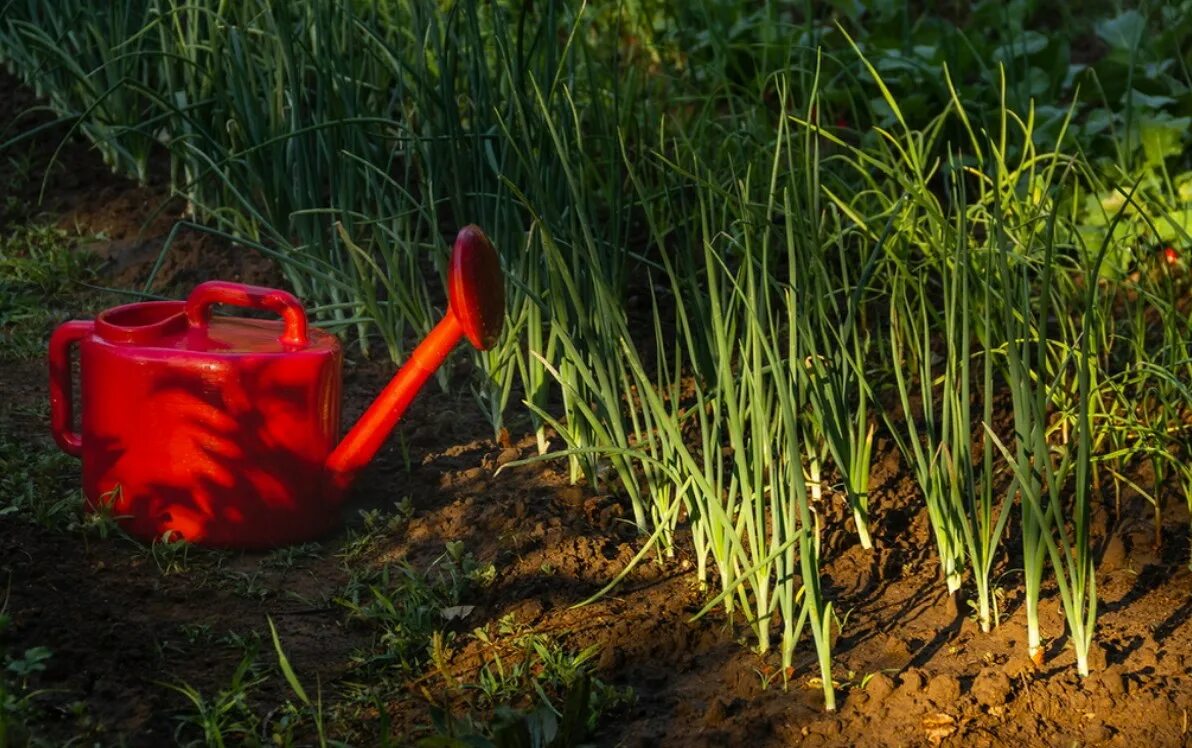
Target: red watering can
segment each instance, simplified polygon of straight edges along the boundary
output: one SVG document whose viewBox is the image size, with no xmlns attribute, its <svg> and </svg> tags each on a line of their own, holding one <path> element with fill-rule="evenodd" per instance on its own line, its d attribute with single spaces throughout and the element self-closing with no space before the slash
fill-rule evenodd
<svg viewBox="0 0 1192 748">
<path fill-rule="evenodd" d="M 185 300 L 134 303 L 105 310 L 93 321 L 68 321 L 54 330 L 49 349 L 51 422 L 54 439 L 65 452 L 82 458 L 84 491 L 90 508 L 107 507 L 131 534 L 150 540 L 168 533 L 196 544 L 236 548 L 268 548 L 318 537 L 338 525 L 339 507 L 356 473 L 370 461 L 424 383 L 463 336 L 481 351 L 496 343 L 503 324 L 504 288 L 497 255 L 479 227 L 467 226 L 458 233 L 450 263 L 447 313 L 338 445 L 340 425 L 341 349 L 335 336 L 310 327 L 298 299 L 284 291 L 219 281 L 199 284 Z M 72 430 L 70 345 L 80 344 L 81 434 Z M 282 321 L 211 316 L 214 303 L 276 312 Z"/>
</svg>

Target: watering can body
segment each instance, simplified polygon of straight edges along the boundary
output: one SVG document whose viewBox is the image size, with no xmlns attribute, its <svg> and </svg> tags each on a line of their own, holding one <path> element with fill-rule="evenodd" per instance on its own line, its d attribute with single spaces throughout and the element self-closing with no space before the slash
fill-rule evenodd
<svg viewBox="0 0 1192 748">
<path fill-rule="evenodd" d="M 94 321 L 71 321 L 54 330 L 49 350 L 51 429 L 60 448 L 82 459 L 84 491 L 89 508 L 109 512 L 133 535 L 149 540 L 169 536 L 208 546 L 251 549 L 269 548 L 319 537 L 337 525 L 342 501 L 355 477 L 372 459 L 421 387 L 463 337 L 482 350 L 495 344 L 503 325 L 504 287 L 496 252 L 478 227 L 466 226 L 457 235 L 449 267 L 448 310 L 341 441 L 340 432 L 341 348 L 335 336 L 309 327 L 301 302 L 285 291 L 211 280 L 196 287 L 185 301 L 140 302 L 103 311 Z M 79 348 L 81 431 L 74 431 L 71 349 Z M 210 314 L 217 303 L 268 312 L 282 319 L 254 319 Z"/>
<path fill-rule="evenodd" d="M 299 302 L 284 292 L 236 284 L 213 283 L 200 286 L 187 302 L 144 302 L 108 309 L 92 321 L 66 323 L 55 332 L 50 348 L 52 427 L 61 448 L 82 458 L 84 495 L 90 508 L 111 512 L 131 534 L 146 539 L 169 536 L 215 547 L 267 548 L 317 537 L 338 524 L 340 497 L 324 489 L 324 461 L 339 437 L 341 351 L 335 336 L 308 328 Z M 285 321 L 210 316 L 208 308 L 218 302 L 282 311 Z M 71 431 L 69 346 L 79 344 L 81 432 Z"/>
</svg>

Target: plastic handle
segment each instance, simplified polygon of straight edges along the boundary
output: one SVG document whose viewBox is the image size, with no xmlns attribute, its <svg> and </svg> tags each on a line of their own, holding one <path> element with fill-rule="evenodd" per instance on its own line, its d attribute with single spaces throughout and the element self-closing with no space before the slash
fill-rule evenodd
<svg viewBox="0 0 1192 748">
<path fill-rule="evenodd" d="M 49 382 L 51 430 L 56 443 L 66 453 L 79 458 L 82 452 L 82 436 L 73 430 L 72 389 L 70 358 L 70 346 L 93 333 L 94 325 L 93 321 L 70 321 L 56 328 L 50 340 L 49 351 L 50 378 Z"/>
<path fill-rule="evenodd" d="M 286 291 L 224 281 L 209 281 L 196 286 L 186 300 L 185 311 L 191 327 L 205 327 L 209 321 L 211 305 L 223 304 L 272 311 L 280 315 L 284 321 L 283 333 L 280 339 L 282 343 L 294 346 L 308 345 L 307 318 L 303 307 L 296 297 Z"/>
</svg>

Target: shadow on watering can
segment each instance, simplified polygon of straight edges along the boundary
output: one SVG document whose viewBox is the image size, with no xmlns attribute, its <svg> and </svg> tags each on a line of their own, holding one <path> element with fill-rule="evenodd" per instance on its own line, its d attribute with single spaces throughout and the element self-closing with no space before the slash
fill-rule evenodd
<svg viewBox="0 0 1192 748">
<path fill-rule="evenodd" d="M 131 412 L 142 428 L 124 429 L 110 418 L 100 419 L 113 433 L 103 433 L 85 428 L 84 442 L 99 445 L 84 458 L 84 484 L 100 493 L 116 479 L 121 491 L 110 510 L 125 518 L 128 531 L 143 537 L 156 537 L 166 530 L 212 545 L 237 545 L 237 539 L 251 535 L 263 546 L 335 525 L 339 504 L 320 491 L 323 470 L 322 457 L 335 445 L 331 437 L 338 425 L 338 414 L 329 414 L 322 439 L 313 439 L 306 406 L 318 396 L 302 381 L 285 381 L 294 374 L 267 359 L 244 362 L 218 390 L 203 390 L 197 377 L 210 375 L 208 371 L 171 370 L 146 387 L 146 397 Z M 294 490 L 294 486 L 309 486 L 310 490 Z M 253 497 L 234 501 L 229 497 Z"/>
<path fill-rule="evenodd" d="M 84 491 L 92 508 L 110 496 L 110 510 L 132 534 L 149 540 L 171 531 L 194 543 L 221 547 L 266 548 L 320 536 L 337 525 L 340 505 L 354 477 L 371 459 L 424 383 L 463 336 L 481 350 L 495 344 L 503 323 L 504 287 L 494 249 L 477 227 L 463 228 L 454 245 L 449 276 L 449 311 L 339 444 L 341 349 L 335 337 L 308 326 L 299 301 L 284 291 L 220 282 L 202 283 L 185 302 L 143 302 L 105 311 L 93 322 L 69 322 L 56 329 L 50 345 L 52 427 L 63 450 L 82 457 Z M 82 395 L 82 434 L 71 432 L 69 346 L 76 341 L 80 345 Z M 218 303 L 275 311 L 284 322 L 210 316 L 210 307 Z"/>
</svg>

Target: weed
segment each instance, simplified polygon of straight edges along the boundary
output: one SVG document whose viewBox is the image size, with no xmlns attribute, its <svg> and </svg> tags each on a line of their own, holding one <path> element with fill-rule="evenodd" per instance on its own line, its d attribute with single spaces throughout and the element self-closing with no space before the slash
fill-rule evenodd
<svg viewBox="0 0 1192 748">
<path fill-rule="evenodd" d="M 136 543 L 123 529 L 119 523 L 121 516 L 115 514 L 113 508 L 119 497 L 121 487 L 117 486 L 110 491 L 100 496 L 99 501 L 83 514 L 70 528 L 80 532 L 86 537 L 96 537 L 103 540 L 113 537 L 120 537 L 131 542 Z"/>
<path fill-rule="evenodd" d="M 255 600 L 265 600 L 273 594 L 273 590 L 265 584 L 262 571 L 259 569 L 252 571 L 221 570 L 218 575 L 219 579 L 227 585 L 237 596 Z"/>
<path fill-rule="evenodd" d="M 348 536 L 336 555 L 346 564 L 360 559 L 368 554 L 378 542 L 389 535 L 400 531 L 405 527 L 414 511 L 413 503 L 409 497 L 405 497 L 402 501 L 394 503 L 392 513 L 379 508 L 359 511 L 362 526 L 349 528 Z"/>
<path fill-rule="evenodd" d="M 285 679 L 293 692 L 299 699 L 303 707 L 309 711 L 314 721 L 320 747 L 328 743 L 324 730 L 324 721 L 321 691 L 316 692 L 316 699 L 312 702 L 297 676 L 289 660 L 284 652 L 277 632 L 272 620 L 268 620 L 273 646 L 278 659 L 278 665 Z M 294 726 L 292 721 L 285 721 L 282 726 L 291 731 Z M 279 736 L 275 733 L 274 740 L 278 743 Z"/>
<path fill-rule="evenodd" d="M 323 546 L 316 542 L 286 546 L 270 552 L 262 561 L 263 566 L 281 569 L 290 569 L 300 562 L 322 558 L 323 553 Z"/>
<path fill-rule="evenodd" d="M 377 648 L 360 656 L 358 662 L 370 668 L 396 667 L 400 672 L 413 673 L 428 659 L 433 635 L 442 630 L 466 602 L 466 597 L 495 574 L 492 565 L 481 566 L 457 543 L 448 544 L 447 551 L 424 571 L 419 571 L 407 564 L 387 565 L 378 573 L 353 575 L 345 589 L 336 599 L 337 603 L 347 609 L 351 618 L 369 623 L 379 629 Z"/>
<path fill-rule="evenodd" d="M 247 633 L 243 633 L 233 630 L 229 630 L 217 639 L 218 642 L 233 649 L 244 653 L 246 656 L 255 654 L 259 649 L 261 637 L 260 633 L 254 629 L 250 629 Z"/>
<path fill-rule="evenodd" d="M 469 680 L 462 680 L 450 674 L 444 664 L 438 664 L 451 691 L 464 696 L 466 709 L 451 711 L 439 709 L 435 716 L 436 737 L 423 739 L 418 745 L 440 745 L 437 740 L 470 741 L 492 746 L 520 745 L 522 740 L 545 746 L 571 746 L 585 738 L 603 715 L 633 701 L 633 690 L 609 686 L 591 675 L 591 663 L 601 648 L 597 644 L 578 651 L 566 649 L 550 636 L 535 632 L 507 616 L 496 623 L 496 637 L 484 629 L 474 629 L 473 638 L 485 646 L 484 662 Z M 493 715 L 487 721 L 476 717 L 477 712 Z M 460 745 L 464 742 L 446 742 L 450 745 Z"/>
<path fill-rule="evenodd" d="M 5 655 L 5 668 L 0 671 L 0 746 L 17 745 L 42 746 L 50 744 L 37 738 L 34 728 L 40 716 L 34 699 L 42 692 L 28 690 L 29 680 L 46 669 L 45 663 L 53 656 L 51 650 L 43 646 L 27 648 L 22 655 L 17 657 Z M 0 608 L 0 637 L 4 636 L 11 620 L 7 612 L 8 602 L 8 591 Z M 12 678 L 19 679 L 19 684 L 13 682 Z"/>
<path fill-rule="evenodd" d="M 259 719 L 250 707 L 248 701 L 250 692 L 263 682 L 263 678 L 253 678 L 250 673 L 253 665 L 253 656 L 245 655 L 238 664 L 228 685 L 209 697 L 189 684 L 163 684 L 185 697 L 190 705 L 190 710 L 174 716 L 178 724 L 174 734 L 175 741 L 180 745 L 202 744 L 222 748 L 226 745 L 252 744 L 256 738 Z M 201 735 L 200 739 L 187 738 L 197 730 Z"/>
<path fill-rule="evenodd" d="M 189 645 L 194 646 L 200 644 L 206 644 L 214 641 L 214 633 L 212 628 L 209 624 L 201 623 L 183 623 L 178 626 L 178 632 Z"/>
<path fill-rule="evenodd" d="M 9 515 L 23 516 L 44 527 L 65 529 L 79 522 L 83 498 L 77 487 L 79 467 L 76 460 L 40 440 L 19 437 L 6 430 L 0 433 L 0 516 Z"/>
<path fill-rule="evenodd" d="M 37 745 L 33 733 L 33 724 L 37 716 L 34 700 L 37 694 L 11 685 L 5 678 L 0 677 L 0 745 Z"/>
<path fill-rule="evenodd" d="M 22 686 L 25 686 L 32 675 L 45 671 L 47 662 L 52 656 L 52 652 L 48 647 L 40 646 L 26 649 L 22 657 L 6 657 L 6 670 L 21 679 Z"/>
<path fill-rule="evenodd" d="M 158 538 L 154 539 L 148 549 L 151 557 L 162 575 L 183 574 L 189 570 L 189 557 L 191 546 L 181 535 L 173 531 L 167 531 Z"/>
<path fill-rule="evenodd" d="M 46 226 L 29 225 L 20 227 L 7 235 L 0 235 L 0 361 L 24 360 L 42 357 L 51 327 L 66 314 L 77 311 L 79 286 L 93 277 L 97 264 L 94 256 L 76 248 L 75 243 L 64 231 Z"/>
</svg>

